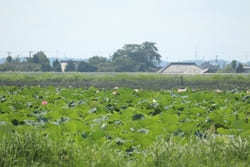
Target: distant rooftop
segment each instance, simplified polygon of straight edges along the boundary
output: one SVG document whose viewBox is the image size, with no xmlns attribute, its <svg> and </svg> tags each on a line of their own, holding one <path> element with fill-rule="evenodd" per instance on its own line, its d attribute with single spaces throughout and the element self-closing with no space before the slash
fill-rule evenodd
<svg viewBox="0 0 250 167">
<path fill-rule="evenodd" d="M 196 65 L 196 63 L 192 62 L 172 62 L 168 65 Z"/>
<path fill-rule="evenodd" d="M 160 70 L 159 73 L 174 74 L 199 74 L 204 73 L 208 70 L 203 70 L 194 63 L 190 62 L 173 62 L 169 64 Z"/>
</svg>

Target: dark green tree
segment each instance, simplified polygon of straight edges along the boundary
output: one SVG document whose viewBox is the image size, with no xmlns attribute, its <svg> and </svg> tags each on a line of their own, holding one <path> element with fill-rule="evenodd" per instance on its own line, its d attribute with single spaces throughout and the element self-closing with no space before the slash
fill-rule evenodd
<svg viewBox="0 0 250 167">
<path fill-rule="evenodd" d="M 8 63 L 11 63 L 13 59 L 11 56 L 8 56 L 6 59 L 7 64 Z"/>
<path fill-rule="evenodd" d="M 57 72 L 61 72 L 62 70 L 61 69 L 61 65 L 59 61 L 58 60 L 57 58 L 53 63 L 53 71 Z"/>
<path fill-rule="evenodd" d="M 161 61 L 161 56 L 158 52 L 158 50 L 156 46 L 155 47 L 156 43 L 152 42 L 145 42 L 141 44 L 128 44 L 123 46 L 122 49 L 118 49 L 112 56 L 112 62 L 115 66 L 117 72 L 122 70 L 129 71 L 154 71 L 160 63 Z"/>
<path fill-rule="evenodd" d="M 107 63 L 103 63 L 99 65 L 97 71 L 100 72 L 115 72 L 115 68 L 112 62 L 105 62 Z"/>
<path fill-rule="evenodd" d="M 139 65 L 140 63 L 137 64 L 131 57 L 119 56 L 121 57 L 116 57 L 113 61 L 113 62 L 115 69 L 116 72 L 133 72 L 140 71 L 140 67 L 142 66 Z"/>
<path fill-rule="evenodd" d="M 215 65 L 211 64 L 207 61 L 201 64 L 201 66 L 202 69 L 208 69 L 208 72 L 211 73 L 215 73 L 220 69 L 219 65 Z"/>
<path fill-rule="evenodd" d="M 5 63 L 0 65 L 0 71 L 18 71 L 25 72 L 29 72 L 33 71 L 31 72 L 41 71 L 41 65 L 34 63 L 23 62 L 19 62 L 17 63 L 13 62 L 11 63 Z"/>
<path fill-rule="evenodd" d="M 97 67 L 94 66 L 89 63 L 85 62 L 86 61 L 81 61 L 78 65 L 77 71 L 80 72 L 96 72 L 97 71 Z"/>
<path fill-rule="evenodd" d="M 98 56 L 94 56 L 88 59 L 88 63 L 92 65 L 97 67 L 101 64 L 109 62 L 107 58 L 105 57 Z"/>
<path fill-rule="evenodd" d="M 241 63 L 235 60 L 234 60 L 231 62 L 231 66 L 234 72 L 239 73 L 243 72 L 244 71 L 243 66 Z"/>
<path fill-rule="evenodd" d="M 76 66 L 75 62 L 74 62 L 71 60 L 67 62 L 67 66 L 66 67 L 65 72 L 71 72 L 76 71 Z"/>
<path fill-rule="evenodd" d="M 242 63 L 239 63 L 236 68 L 236 73 L 240 73 L 244 72 L 244 68 Z"/>
<path fill-rule="evenodd" d="M 50 71 L 51 69 L 50 63 L 49 60 L 44 52 L 40 51 L 38 52 L 31 57 L 32 58 L 27 58 L 27 62 L 31 63 L 40 64 L 41 66 L 41 71 Z"/>
<path fill-rule="evenodd" d="M 234 59 L 231 63 L 232 70 L 233 69 L 236 73 L 236 70 L 238 62 L 235 60 Z"/>
<path fill-rule="evenodd" d="M 89 57 L 88 62 L 89 64 L 96 67 L 98 72 L 114 72 L 115 70 L 114 71 L 114 66 L 112 62 L 108 58 L 99 56 L 94 56 L 90 58 Z"/>
<path fill-rule="evenodd" d="M 12 59 L 12 63 L 17 63 L 15 64 L 21 63 L 21 59 L 18 57 L 14 58 L 16 59 Z"/>
<path fill-rule="evenodd" d="M 235 60 L 234 60 L 229 64 L 225 67 L 225 68 L 220 71 L 220 72 L 229 73 L 239 73 L 244 72 L 244 69 L 242 63 L 239 62 Z"/>
</svg>

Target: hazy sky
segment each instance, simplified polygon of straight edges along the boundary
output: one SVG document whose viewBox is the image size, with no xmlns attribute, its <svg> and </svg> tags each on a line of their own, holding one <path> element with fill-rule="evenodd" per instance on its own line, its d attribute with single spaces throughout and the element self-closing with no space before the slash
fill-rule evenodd
<svg viewBox="0 0 250 167">
<path fill-rule="evenodd" d="M 250 0 L 0 0 L 0 57 L 7 56 L 7 51 L 12 51 L 12 54 L 28 55 L 28 50 L 46 50 L 49 56 L 56 56 L 78 57 L 87 58 L 95 55 L 106 56 L 110 56 L 115 50 L 120 48 L 127 43 L 141 43 L 144 41 L 151 41 L 156 42 L 163 59 L 168 59 L 173 61 L 189 59 L 195 59 L 195 48 L 197 48 L 197 58 L 214 59 L 216 54 L 221 58 L 228 59 L 237 59 L 246 60 L 247 54 L 250 61 Z"/>
</svg>

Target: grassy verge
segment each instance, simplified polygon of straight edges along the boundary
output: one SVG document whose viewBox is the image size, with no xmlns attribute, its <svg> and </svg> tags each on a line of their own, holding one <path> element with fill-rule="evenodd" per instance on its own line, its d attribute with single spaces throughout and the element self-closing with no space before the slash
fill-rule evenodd
<svg viewBox="0 0 250 167">
<path fill-rule="evenodd" d="M 205 89 L 234 89 L 232 88 L 248 89 L 250 84 L 250 75 L 236 74 L 224 74 L 190 75 L 168 75 L 152 73 L 0 73 L 0 85 L 4 85 L 23 86 L 23 85 L 30 86 L 38 85 L 43 86 L 61 86 L 66 87 L 70 86 L 75 87 L 88 87 L 93 86 L 99 88 L 113 88 L 114 86 L 134 88 L 155 89 L 166 89 L 182 87 L 187 87 Z"/>
<path fill-rule="evenodd" d="M 177 167 L 194 167 L 216 167 L 214 166 L 226 167 L 230 166 L 245 167 L 250 164 L 250 150 L 249 139 L 233 138 L 223 136 L 215 137 L 210 137 L 205 139 L 195 138 L 187 138 L 177 139 L 173 137 L 169 137 L 168 139 L 160 139 L 147 150 L 140 150 L 132 154 L 114 149 L 108 145 L 99 146 L 93 145 L 83 146 L 75 144 L 74 142 L 66 141 L 60 143 L 56 143 L 47 136 L 42 135 L 37 131 L 32 131 L 21 134 L 16 132 L 6 131 L 5 135 L 0 137 L 0 166 L 4 167 L 17 166 L 29 166 L 33 167 L 40 166 L 52 167 L 57 166 L 63 166 L 68 167 L 72 166 L 77 167 L 87 166 L 95 167 L 132 166 L 150 167 L 154 166 L 159 167 L 166 166 Z"/>
</svg>

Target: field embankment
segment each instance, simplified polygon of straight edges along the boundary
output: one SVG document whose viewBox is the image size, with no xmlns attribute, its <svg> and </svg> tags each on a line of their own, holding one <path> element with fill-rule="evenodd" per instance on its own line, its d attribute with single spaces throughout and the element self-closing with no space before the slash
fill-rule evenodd
<svg viewBox="0 0 250 167">
<path fill-rule="evenodd" d="M 13 86 L 40 86 L 44 87 L 49 86 L 70 87 L 76 87 L 87 88 L 91 86 L 98 88 L 112 88 L 116 86 L 121 87 L 134 88 L 155 89 L 153 90 L 167 89 L 185 87 L 205 89 L 227 89 L 227 90 L 236 88 L 243 89 L 248 89 L 250 86 L 250 75 L 244 74 L 213 74 L 191 75 L 170 75 L 151 73 L 0 73 L 0 85 L 2 86 L 6 85 Z"/>
</svg>

